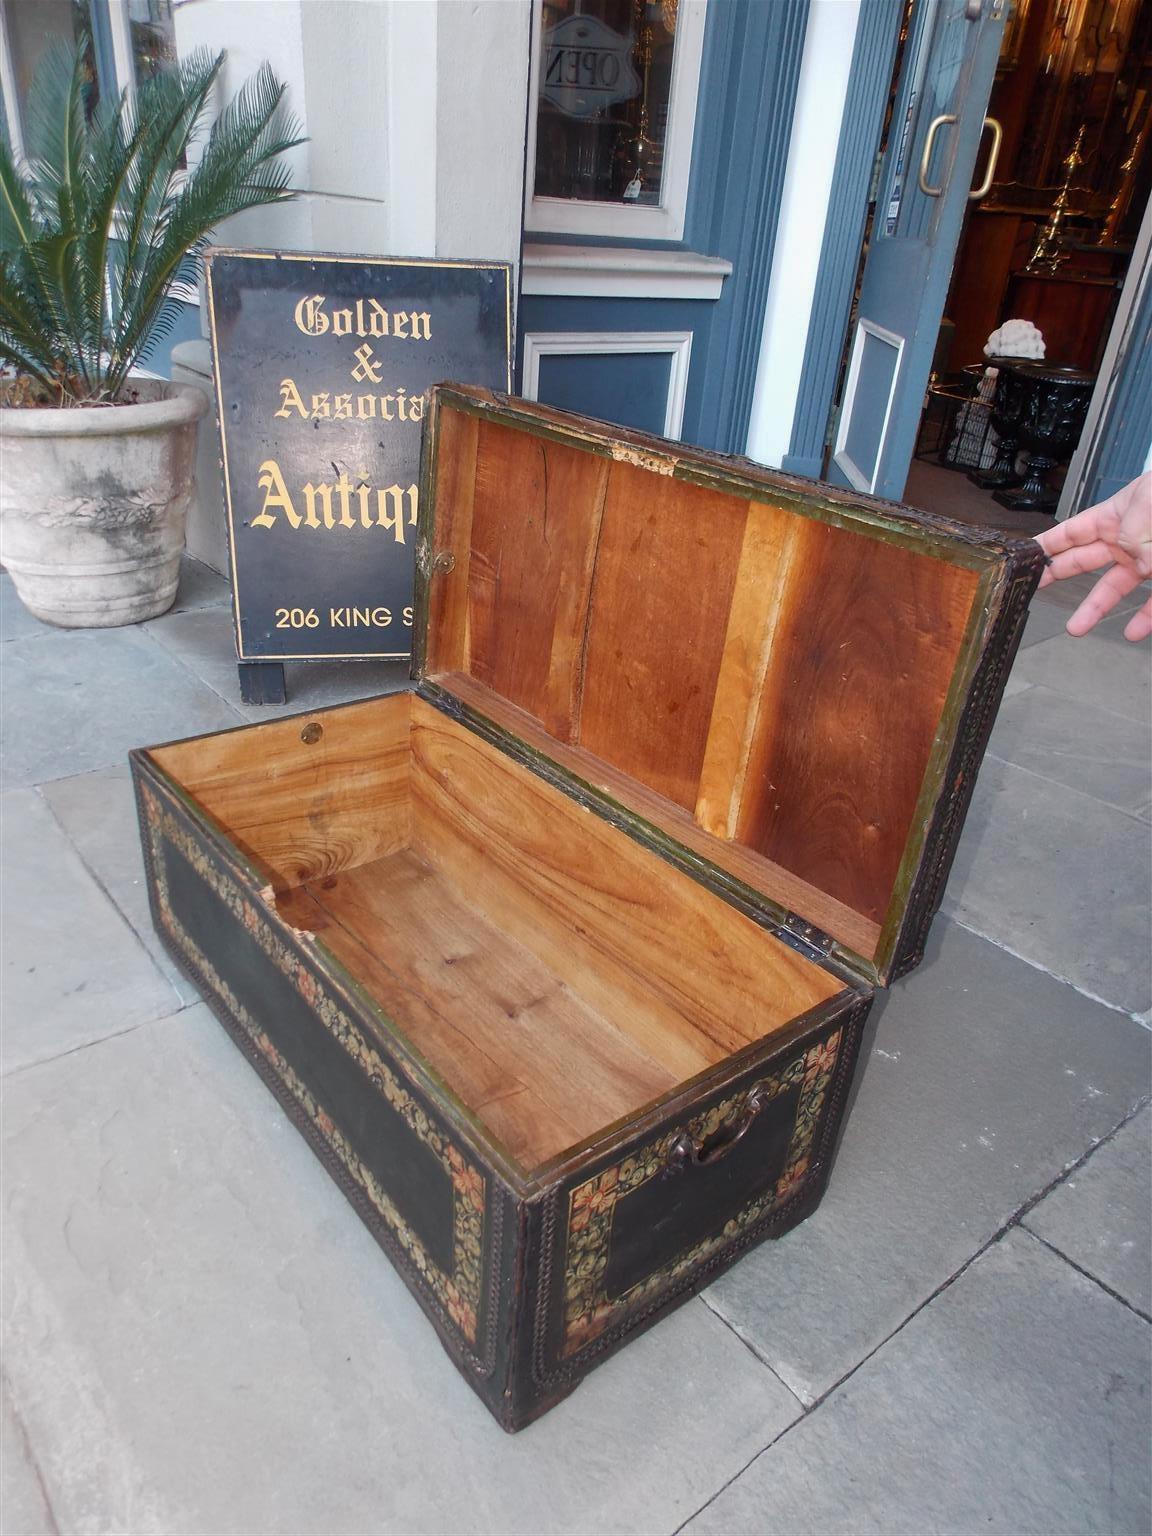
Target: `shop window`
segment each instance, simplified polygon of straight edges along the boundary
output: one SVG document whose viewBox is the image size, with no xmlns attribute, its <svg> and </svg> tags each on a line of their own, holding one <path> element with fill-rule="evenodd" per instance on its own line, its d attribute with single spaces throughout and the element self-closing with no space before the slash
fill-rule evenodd
<svg viewBox="0 0 1152 1536">
<path fill-rule="evenodd" d="M 703 36 L 704 0 L 542 0 L 536 9 L 533 50 L 526 228 L 532 231 L 645 239 L 682 238 Z"/>
<path fill-rule="evenodd" d="M 18 155 L 24 154 L 26 115 L 35 73 L 45 52 L 54 43 L 74 44 L 82 35 L 88 39 L 85 59 L 88 84 L 86 108 L 92 114 L 102 99 L 116 99 L 125 88 L 133 90 L 162 66 L 176 59 L 170 0 L 0 0 L 0 87 L 5 125 Z"/>
<path fill-rule="evenodd" d="M 171 9 L 171 0 L 127 0 L 127 15 L 134 81 L 138 85 L 155 75 L 161 68 L 174 64 L 176 57 Z"/>
</svg>

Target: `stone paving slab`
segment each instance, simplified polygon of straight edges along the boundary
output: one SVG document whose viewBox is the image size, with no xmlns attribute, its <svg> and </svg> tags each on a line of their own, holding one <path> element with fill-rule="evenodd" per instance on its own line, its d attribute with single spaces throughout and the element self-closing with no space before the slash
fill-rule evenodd
<svg viewBox="0 0 1152 1536">
<path fill-rule="evenodd" d="M 1149 1528 L 1150 1373 L 1148 1324 L 1019 1228 L 981 1257 L 812 1414 L 791 1429 L 683 1529 L 689 1536 L 946 1536 L 1144 1536 Z"/>
<path fill-rule="evenodd" d="M 33 790 L 16 790 L 0 796 L 0 818 L 4 853 L 0 865 L 0 930 L 3 936 L 2 1030 L 0 1034 L 0 1067 L 4 1072 L 41 1061 L 172 1012 L 180 1001 L 135 935 L 86 870 L 47 807 Z"/>
<path fill-rule="evenodd" d="M 226 607 L 231 623 L 231 586 L 227 580 L 202 562 L 185 555 L 181 563 L 180 580 L 175 602 L 170 612 L 176 613 L 207 608 Z"/>
<path fill-rule="evenodd" d="M 1048 639 L 1059 638 L 1074 644 L 1084 637 L 1067 636 L 1066 624 L 1071 615 L 1093 588 L 1097 579 L 1096 575 L 1078 578 L 1071 578 L 1037 592 L 1033 598 L 1021 646 L 1028 647 Z M 1090 633 L 1095 641 L 1104 640 L 1125 645 L 1123 630 L 1129 618 L 1148 597 L 1152 589 L 1146 584 L 1119 601 L 1114 609 Z"/>
<path fill-rule="evenodd" d="M 144 625 L 148 635 L 229 703 L 247 720 L 256 721 L 299 712 L 324 705 L 348 702 L 374 694 L 397 691 L 409 684 L 409 661 L 323 661 L 286 664 L 288 701 L 283 705 L 248 705 L 240 702 L 231 614 L 218 608 L 201 611 L 168 615 Z"/>
<path fill-rule="evenodd" d="M 1148 799 L 1152 782 L 1152 747 L 1148 731 L 1134 720 L 1067 697 L 1040 683 L 1004 699 L 987 749 L 994 756 L 1050 780 L 1083 791 L 1101 801 L 1134 812 Z"/>
<path fill-rule="evenodd" d="M 17 594 L 12 578 L 7 572 L 0 572 L 0 644 L 29 636 L 48 635 L 57 632 L 37 619 L 23 606 Z"/>
<path fill-rule="evenodd" d="M 1139 1023 L 1094 1003 L 950 922 L 938 921 L 923 965 L 877 1002 L 878 1023 L 827 1195 L 815 1214 L 798 1229 L 754 1251 L 704 1293 L 707 1299 L 805 1403 L 812 1403 L 870 1353 L 1030 1200 L 1125 1118 L 1148 1091 L 1152 1037 Z"/>
<path fill-rule="evenodd" d="M 241 716 L 140 629 L 129 627 L 104 630 L 53 630 L 13 640 L 3 647 L 4 680 L 0 696 L 0 775 L 3 788 L 32 784 L 122 762 L 131 747 L 221 729 L 240 723 Z"/>
<path fill-rule="evenodd" d="M 1032 683 L 1041 683 L 1073 700 L 1131 718 L 1146 727 L 1152 722 L 1152 666 L 1147 642 L 1138 645 L 1123 639 L 1122 631 L 1126 618 L 1111 616 L 1099 629 L 1077 639 L 1064 634 L 1023 649 L 1015 661 L 1014 675 Z"/>
<path fill-rule="evenodd" d="M 91 873 L 138 936 L 160 971 L 166 976 L 183 1003 L 197 1002 L 200 995 L 167 955 L 152 923 L 143 866 L 139 828 L 129 766 L 125 764 L 47 783 L 40 792 Z"/>
<path fill-rule="evenodd" d="M 5 1536 L 58 1536 L 27 1438 L 15 1412 L 6 1384 L 0 1380 L 0 1510 L 0 1522 Z"/>
<path fill-rule="evenodd" d="M 1066 636 L 1066 623 L 1071 611 L 1063 605 L 1045 601 L 1046 593 L 1036 595 L 1032 603 L 1021 641 L 1022 649 L 1053 638 Z"/>
<path fill-rule="evenodd" d="M 1003 696 L 1005 700 L 1024 692 L 1034 685 L 1022 679 L 1018 679 L 1010 675 L 1007 680 Z"/>
<path fill-rule="evenodd" d="M 231 586 L 223 577 L 199 561 L 184 556 L 181 563 L 180 579 L 176 598 L 171 612 L 175 613 L 199 609 L 224 607 L 231 610 Z M 7 572 L 0 572 L 0 643 L 30 635 L 48 635 L 59 632 L 52 626 L 44 624 L 29 613 L 18 598 L 12 578 Z"/>
<path fill-rule="evenodd" d="M 1051 1192 L 1023 1219 L 1026 1227 L 1119 1294 L 1147 1317 L 1152 1317 L 1152 1110 L 1145 1109 L 1092 1154 L 1085 1164 Z"/>
<path fill-rule="evenodd" d="M 1033 605 L 1046 604 L 1064 609 L 1067 616 L 1071 614 L 1091 592 L 1105 571 L 1101 570 L 1074 577 L 1065 578 L 1037 592 L 1033 600 Z M 1143 583 L 1118 602 L 1109 621 L 1110 625 L 1116 615 L 1126 615 L 1136 610 L 1152 593 L 1152 584 Z"/>
<path fill-rule="evenodd" d="M 989 757 L 982 766 L 942 909 L 977 933 L 993 938 L 1013 953 L 1117 1007 L 1136 1013 L 1147 1009 L 1152 998 L 1152 957 L 1147 936 L 1152 889 L 1146 828 L 1136 818 L 1075 789 L 1051 781 L 1012 764 Z M 1041 644 L 1025 654 L 1030 658 L 1047 648 Z"/>
<path fill-rule="evenodd" d="M 61 1532 L 131 1532 L 131 1536 L 408 1533 L 671 1532 L 801 1412 L 795 1398 L 702 1303 L 694 1300 L 596 1372 L 548 1417 L 515 1437 L 505 1436 L 459 1376 L 426 1320 L 339 1191 L 202 1004 L 178 1016 L 8 1079 L 4 1119 L 6 1366 Z"/>
</svg>

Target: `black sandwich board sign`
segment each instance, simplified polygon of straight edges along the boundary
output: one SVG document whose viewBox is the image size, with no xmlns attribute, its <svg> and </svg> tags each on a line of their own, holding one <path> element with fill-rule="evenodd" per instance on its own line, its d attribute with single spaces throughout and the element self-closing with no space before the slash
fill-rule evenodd
<svg viewBox="0 0 1152 1536">
<path fill-rule="evenodd" d="M 410 655 L 421 432 L 428 388 L 448 379 L 508 391 L 511 386 L 511 271 L 506 263 L 421 260 L 216 249 L 208 253 L 206 266 L 241 691 L 247 701 L 283 700 L 283 661 L 328 658 L 396 658 Z"/>
</svg>

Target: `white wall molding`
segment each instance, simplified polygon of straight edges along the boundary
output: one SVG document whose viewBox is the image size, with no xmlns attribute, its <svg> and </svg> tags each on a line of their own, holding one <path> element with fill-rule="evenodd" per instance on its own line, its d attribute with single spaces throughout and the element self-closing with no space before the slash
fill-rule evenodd
<svg viewBox="0 0 1152 1536">
<path fill-rule="evenodd" d="M 860 0 L 811 0 L 788 164 L 781 207 L 746 450 L 750 457 L 778 468 L 790 447 L 823 239 L 860 12 Z"/>
<path fill-rule="evenodd" d="M 1152 283 L 1152 201 L 1151 197 L 1144 212 L 1097 375 L 1097 379 L 1078 445 L 1070 462 L 1055 515 L 1058 520 L 1064 520 L 1083 506 L 1086 483 L 1099 446 L 1099 439 L 1115 394 L 1119 371 L 1132 343 L 1132 324 L 1148 284 Z M 1152 469 L 1152 446 L 1150 442 L 1144 461 L 1144 470 Z"/>
<path fill-rule="evenodd" d="M 682 429 L 692 342 L 692 332 L 579 332 L 525 333 L 523 340 L 523 393 L 526 399 L 538 399 L 540 360 L 544 356 L 667 354 L 671 358 L 663 430 L 663 436 L 679 439 Z"/>
<path fill-rule="evenodd" d="M 230 96 L 265 57 L 288 87 L 288 102 L 309 142 L 291 153 L 292 180 L 300 195 L 291 202 L 255 211 L 230 222 L 217 237 L 220 244 L 404 257 L 519 260 L 530 19 L 528 0 L 487 0 L 473 4 L 443 0 L 184 0 L 174 11 L 178 51 L 184 55 L 197 45 L 227 50 L 224 90 Z M 369 89 L 349 88 L 349 61 L 361 67 Z"/>
<path fill-rule="evenodd" d="M 720 296 L 724 280 L 732 271 L 731 261 L 685 251 L 644 248 L 589 247 L 530 244 L 523 248 L 523 293 L 529 295 L 663 299 L 717 300 Z"/>
<path fill-rule="evenodd" d="M 490 0 L 469 4 L 440 4 L 435 86 L 437 106 L 436 255 L 448 258 L 496 259 L 518 264 L 521 244 L 531 12 L 526 0 Z M 389 0 L 393 6 L 410 4 L 412 0 Z"/>
</svg>

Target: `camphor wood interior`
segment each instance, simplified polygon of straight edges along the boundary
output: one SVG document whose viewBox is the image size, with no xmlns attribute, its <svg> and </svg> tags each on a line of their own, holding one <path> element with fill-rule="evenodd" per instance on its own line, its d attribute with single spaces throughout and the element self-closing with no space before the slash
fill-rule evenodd
<svg viewBox="0 0 1152 1536">
<path fill-rule="evenodd" d="M 691 879 L 414 694 L 402 694 L 154 749 L 150 757 L 205 810 L 266 877 L 267 898 L 293 927 L 314 934 L 527 1173 L 836 996 L 844 985 Z"/>
<path fill-rule="evenodd" d="M 829 511 L 815 485 L 806 499 L 755 481 L 736 489 L 675 473 L 677 445 L 665 444 L 660 458 L 626 438 L 583 439 L 571 419 L 535 406 L 523 422 L 485 417 L 460 406 L 483 392 L 452 390 L 436 411 L 435 499 L 425 676 L 755 890 L 821 929 L 857 955 L 874 961 L 899 919 L 904 855 L 932 807 L 921 797 L 950 694 L 975 619 L 983 558 L 977 550 L 921 533 L 918 546 L 849 506 Z"/>
</svg>

